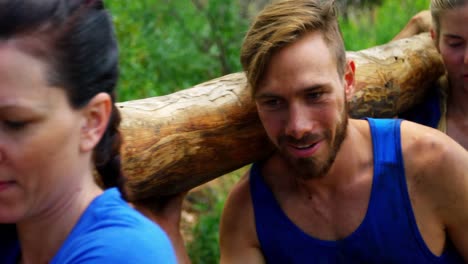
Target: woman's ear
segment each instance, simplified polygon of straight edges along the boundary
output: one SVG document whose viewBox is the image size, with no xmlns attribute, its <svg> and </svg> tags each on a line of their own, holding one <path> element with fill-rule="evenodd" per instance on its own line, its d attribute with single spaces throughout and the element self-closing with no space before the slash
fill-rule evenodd
<svg viewBox="0 0 468 264">
<path fill-rule="evenodd" d="M 81 129 L 80 150 L 83 152 L 88 152 L 93 150 L 100 140 L 107 128 L 110 117 L 112 110 L 112 100 L 109 94 L 105 93 L 99 93 L 92 98 L 85 107 L 81 109 L 84 117 L 84 121 Z"/>
<path fill-rule="evenodd" d="M 352 60 L 348 60 L 347 63 L 344 76 L 345 84 L 345 91 L 346 99 L 347 99 L 351 98 L 354 93 L 355 83 L 355 62 Z"/>
</svg>

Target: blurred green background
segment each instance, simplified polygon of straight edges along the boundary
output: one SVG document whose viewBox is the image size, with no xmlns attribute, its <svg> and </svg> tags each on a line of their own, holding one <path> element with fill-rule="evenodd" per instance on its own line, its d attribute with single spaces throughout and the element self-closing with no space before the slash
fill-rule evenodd
<svg viewBox="0 0 468 264">
<path fill-rule="evenodd" d="M 120 45 L 121 61 L 121 76 L 119 86 L 120 95 L 119 100 L 124 101 L 168 94 L 226 74 L 240 71 L 239 52 L 243 37 L 250 23 L 251 19 L 268 1 L 262 0 L 134 0 L 130 1 L 114 0 L 105 0 L 106 4 L 112 13 Z M 429 0 L 340 0 L 342 18 L 341 24 L 347 50 L 357 50 L 388 42 L 406 23 L 412 15 L 429 6 Z"/>
<path fill-rule="evenodd" d="M 117 36 L 120 44 L 121 76 L 119 84 L 119 101 L 124 101 L 168 94 L 231 73 L 241 71 L 239 60 L 239 52 L 243 37 L 254 15 L 269 1 L 262 0 L 105 0 L 106 5 L 111 11 L 116 28 Z M 347 50 L 359 50 L 388 42 L 399 32 L 414 14 L 429 7 L 429 0 L 338 0 L 341 12 L 340 22 Z M 219 254 L 218 245 L 218 224 L 225 198 L 230 187 L 246 169 L 245 168 L 220 178 L 225 182 L 220 187 L 206 188 L 197 199 L 192 197 L 192 209 L 198 216 L 194 225 L 190 227 L 190 241 L 186 244 L 193 263 L 218 263 Z"/>
</svg>

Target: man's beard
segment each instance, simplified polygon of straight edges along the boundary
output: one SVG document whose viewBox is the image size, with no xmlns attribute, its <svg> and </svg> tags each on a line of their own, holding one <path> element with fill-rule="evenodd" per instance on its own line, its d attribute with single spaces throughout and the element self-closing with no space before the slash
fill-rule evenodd
<svg viewBox="0 0 468 264">
<path fill-rule="evenodd" d="M 281 136 L 279 139 L 280 153 L 285 159 L 289 166 L 295 173 L 296 177 L 306 180 L 314 178 L 318 178 L 324 176 L 330 169 L 335 160 L 337 154 L 346 136 L 346 132 L 348 123 L 347 109 L 345 108 L 341 117 L 343 119 L 336 125 L 336 131 L 334 141 L 332 138 L 332 131 L 329 130 L 325 131 L 324 135 L 312 134 L 306 134 L 300 139 L 296 139 L 286 135 Z M 310 142 L 316 142 L 319 138 L 323 139 L 330 144 L 330 151 L 327 157 L 323 160 L 319 160 L 315 157 L 298 158 L 290 155 L 283 147 L 289 144 L 298 145 L 304 145 Z"/>
</svg>

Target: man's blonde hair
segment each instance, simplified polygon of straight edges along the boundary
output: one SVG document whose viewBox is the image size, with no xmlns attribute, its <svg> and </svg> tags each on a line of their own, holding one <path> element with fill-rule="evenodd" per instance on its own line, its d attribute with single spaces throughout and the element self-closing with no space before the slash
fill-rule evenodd
<svg viewBox="0 0 468 264">
<path fill-rule="evenodd" d="M 342 36 L 337 19 L 337 10 L 333 0 L 284 0 L 274 2 L 261 11 L 254 21 L 246 35 L 241 50 L 241 62 L 253 95 L 257 91 L 257 87 L 264 75 L 268 64 L 273 54 L 282 48 L 295 42 L 307 33 L 315 31 L 320 31 L 336 60 L 338 72 L 340 76 L 344 75 L 346 64 L 346 54 Z"/>
</svg>

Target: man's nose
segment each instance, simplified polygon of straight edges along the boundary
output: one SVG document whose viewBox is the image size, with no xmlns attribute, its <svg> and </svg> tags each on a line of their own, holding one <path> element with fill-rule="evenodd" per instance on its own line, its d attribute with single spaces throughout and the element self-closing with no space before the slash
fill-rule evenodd
<svg viewBox="0 0 468 264">
<path fill-rule="evenodd" d="M 309 133 L 312 128 L 314 121 L 310 120 L 310 116 L 307 111 L 307 109 L 299 104 L 291 105 L 289 111 L 288 120 L 286 128 L 285 134 L 294 138 L 298 139 L 302 138 L 305 134 Z"/>
</svg>

